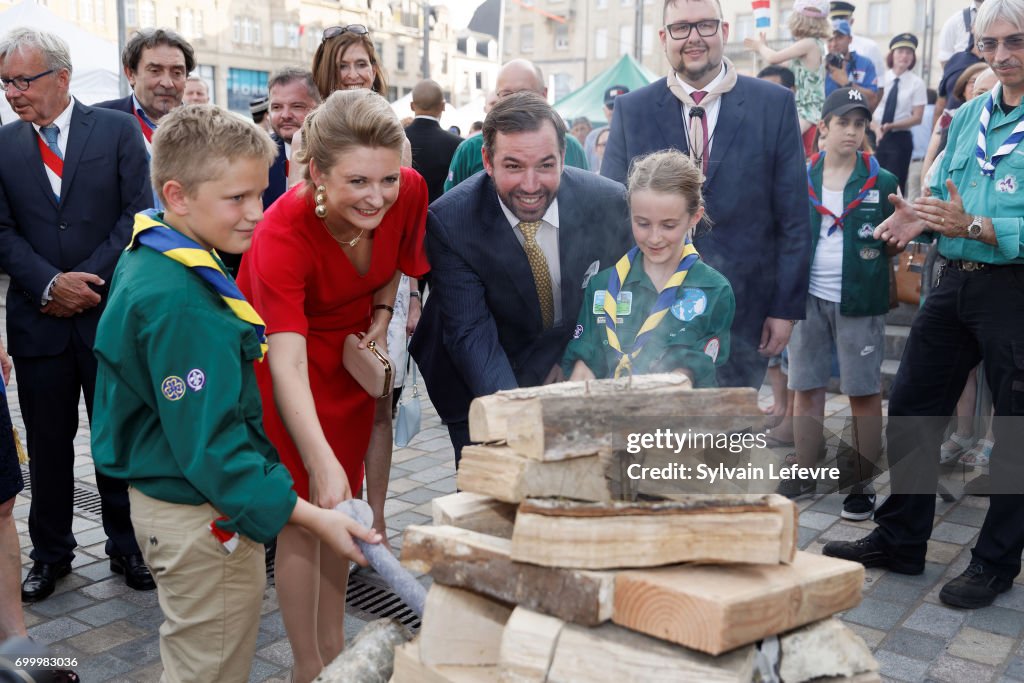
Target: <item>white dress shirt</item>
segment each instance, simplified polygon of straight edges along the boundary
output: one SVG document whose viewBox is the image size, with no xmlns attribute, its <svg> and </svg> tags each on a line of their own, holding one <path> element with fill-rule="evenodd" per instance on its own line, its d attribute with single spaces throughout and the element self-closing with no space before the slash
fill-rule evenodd
<svg viewBox="0 0 1024 683">
<path fill-rule="evenodd" d="M 963 12 L 964 8 L 960 8 L 946 20 L 941 30 L 938 42 L 937 56 L 940 62 L 946 63 L 955 53 L 965 51 L 968 47 L 968 40 L 969 32 L 964 23 Z M 977 13 L 977 7 L 973 4 L 970 8 L 972 25 Z"/>
<path fill-rule="evenodd" d="M 714 133 L 721 106 L 721 95 L 712 101 L 710 105 L 704 107 L 708 130 L 709 142 L 705 154 L 709 159 L 714 143 Z M 692 93 L 699 90 L 709 92 L 724 80 L 727 68 L 723 62 L 721 70 L 717 76 L 703 88 L 695 88 L 681 79 L 678 73 L 674 74 L 677 81 L 684 91 L 692 97 Z M 683 120 L 684 130 L 689 134 L 690 127 L 689 120 L 690 107 L 683 105 Z"/>
<path fill-rule="evenodd" d="M 547 262 L 551 280 L 554 311 L 554 324 L 559 324 L 562 319 L 561 282 L 558 237 L 559 218 L 557 197 L 556 197 L 541 219 L 541 224 L 536 234 L 536 240 Z M 499 198 L 499 204 L 519 243 L 525 247 L 525 239 L 518 226 L 521 221 L 514 214 Z"/>
<path fill-rule="evenodd" d="M 910 70 L 900 75 L 897 102 L 893 121 L 899 121 L 911 117 L 914 106 L 923 106 L 927 104 L 927 89 L 923 80 Z M 873 114 L 874 123 L 881 125 L 887 101 L 891 95 L 892 84 L 896 77 L 894 71 L 889 69 L 885 74 L 879 85 L 884 91 L 883 99 L 876 108 Z"/>
</svg>

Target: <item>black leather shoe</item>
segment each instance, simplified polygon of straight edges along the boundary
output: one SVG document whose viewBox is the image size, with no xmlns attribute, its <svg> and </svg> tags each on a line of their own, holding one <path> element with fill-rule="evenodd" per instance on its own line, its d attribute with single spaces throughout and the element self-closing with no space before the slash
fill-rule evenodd
<svg viewBox="0 0 1024 683">
<path fill-rule="evenodd" d="M 990 606 L 998 595 L 1009 590 L 1012 586 L 1012 579 L 998 576 L 988 570 L 980 563 L 971 563 L 963 573 L 949 582 L 941 589 L 939 597 L 943 603 L 953 606 L 968 609 L 973 609 Z"/>
<path fill-rule="evenodd" d="M 21 597 L 23 602 L 30 603 L 41 601 L 53 593 L 58 579 L 68 575 L 71 571 L 70 562 L 56 563 L 47 563 L 35 561 L 22 585 Z"/>
<path fill-rule="evenodd" d="M 825 544 L 822 551 L 824 555 L 861 563 L 867 568 L 876 567 L 882 567 L 901 574 L 916 575 L 923 573 L 925 564 L 924 559 L 914 560 L 899 557 L 881 543 L 872 533 L 865 537 L 856 541 L 832 541 Z"/>
<path fill-rule="evenodd" d="M 126 583 L 130 588 L 140 591 L 146 591 L 155 589 L 156 585 L 140 554 L 135 554 L 110 557 L 110 568 L 113 573 L 124 575 Z"/>
</svg>

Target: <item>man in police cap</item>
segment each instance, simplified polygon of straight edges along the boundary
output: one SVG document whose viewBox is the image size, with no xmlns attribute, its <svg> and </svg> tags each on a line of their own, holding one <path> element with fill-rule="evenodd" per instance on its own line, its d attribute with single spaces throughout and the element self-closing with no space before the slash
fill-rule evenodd
<svg viewBox="0 0 1024 683">
<path fill-rule="evenodd" d="M 615 98 L 621 95 L 629 93 L 630 89 L 626 86 L 622 85 L 612 85 L 605 90 L 603 102 L 604 102 L 603 111 L 608 125 L 610 125 L 613 114 Z M 584 148 L 590 168 L 595 169 L 599 168 L 598 159 L 596 155 L 596 144 L 597 138 L 604 127 L 598 126 L 593 129 L 587 136 L 584 142 Z"/>
<path fill-rule="evenodd" d="M 853 35 L 849 50 L 870 59 L 875 68 L 876 74 L 884 73 L 885 63 L 880 47 L 874 40 L 861 36 Z M 835 20 L 839 19 L 847 21 L 852 28 L 855 23 L 854 13 L 856 8 L 854 4 L 849 2 L 830 2 L 830 19 Z"/>
</svg>

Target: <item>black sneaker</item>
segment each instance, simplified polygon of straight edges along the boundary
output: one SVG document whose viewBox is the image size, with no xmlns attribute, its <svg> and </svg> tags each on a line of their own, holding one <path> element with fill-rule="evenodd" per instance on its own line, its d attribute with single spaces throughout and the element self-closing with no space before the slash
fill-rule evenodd
<svg viewBox="0 0 1024 683">
<path fill-rule="evenodd" d="M 850 493 L 844 500 L 841 515 L 843 519 L 858 521 L 867 520 L 872 517 L 875 507 L 876 497 L 874 494 L 862 493 Z"/>
<path fill-rule="evenodd" d="M 816 483 L 814 480 L 794 479 L 785 479 L 780 482 L 776 490 L 778 494 L 794 501 L 812 497 L 816 492 Z"/>
<path fill-rule="evenodd" d="M 917 575 L 924 572 L 924 560 L 910 561 L 897 557 L 880 542 L 873 533 L 857 541 L 832 541 L 825 544 L 822 551 L 824 555 L 861 563 L 867 568 L 876 567 L 883 567 L 900 574 Z"/>
<path fill-rule="evenodd" d="M 980 563 L 974 562 L 959 576 L 950 581 L 941 589 L 939 597 L 942 602 L 951 606 L 969 609 L 974 609 L 988 606 L 993 603 L 997 595 L 1008 591 L 1012 586 L 1012 579 L 998 576 L 988 570 Z"/>
</svg>

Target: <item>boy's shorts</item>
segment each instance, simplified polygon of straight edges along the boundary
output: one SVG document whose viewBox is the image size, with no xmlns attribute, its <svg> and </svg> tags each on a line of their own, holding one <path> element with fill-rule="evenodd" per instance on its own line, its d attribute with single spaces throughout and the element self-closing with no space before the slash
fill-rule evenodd
<svg viewBox="0 0 1024 683">
<path fill-rule="evenodd" d="M 834 342 L 837 351 L 840 375 L 840 389 L 845 395 L 854 397 L 878 394 L 881 389 L 881 364 L 884 356 L 885 338 L 885 315 L 856 317 L 839 314 L 840 304 L 808 295 L 805 319 L 795 325 L 789 344 L 789 373 L 788 386 L 789 390 L 806 391 L 826 387 L 830 378 L 832 361 L 830 350 Z"/>
<path fill-rule="evenodd" d="M 201 681 L 243 683 L 248 680 L 255 651 L 266 579 L 264 546 L 242 536 L 238 536 L 238 544 L 230 554 L 212 534 L 208 524 L 221 515 L 210 504 L 192 505 L 175 504 L 151 498 L 132 486 L 129 490 L 132 522 L 140 549 L 157 585 L 158 600 L 165 619 L 159 630 L 161 659 L 164 669 L 163 681 L 170 683 Z"/>
</svg>

